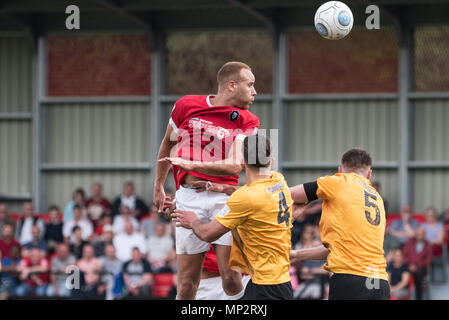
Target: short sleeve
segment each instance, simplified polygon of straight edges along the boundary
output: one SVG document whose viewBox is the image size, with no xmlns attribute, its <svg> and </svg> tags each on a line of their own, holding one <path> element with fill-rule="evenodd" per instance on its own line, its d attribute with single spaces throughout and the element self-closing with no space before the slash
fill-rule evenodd
<svg viewBox="0 0 449 320">
<path fill-rule="evenodd" d="M 251 213 L 252 212 L 252 208 L 250 200 L 246 192 L 241 188 L 233 193 L 228 200 L 226 204 L 217 214 L 215 218 L 218 222 L 224 226 L 229 229 L 235 229 L 239 225 L 246 221 L 246 220 Z"/>
<path fill-rule="evenodd" d="M 333 175 L 335 176 L 325 176 L 317 179 L 318 188 L 316 194 L 318 198 L 325 199 L 331 199 L 335 198 L 338 193 L 341 189 L 342 188 L 343 178 Z"/>
<path fill-rule="evenodd" d="M 122 266 L 122 271 L 123 273 L 127 273 L 128 266 L 130 262 L 131 261 L 129 261 L 125 262 Z"/>
<path fill-rule="evenodd" d="M 152 273 L 152 271 L 150 263 L 146 260 L 144 260 L 146 259 L 142 260 L 143 264 L 143 272 L 146 273 Z"/>
<path fill-rule="evenodd" d="M 169 122 L 170 125 L 173 129 L 175 133 L 178 133 L 178 129 L 181 125 L 184 120 L 185 116 L 185 109 L 184 104 L 181 100 L 176 101 L 174 105 L 172 110 L 171 115 Z"/>
<path fill-rule="evenodd" d="M 247 136 L 253 135 L 257 133 L 260 124 L 259 120 L 257 116 L 253 115 L 249 120 L 244 122 L 242 128 L 241 127 L 242 132 L 237 135 L 236 139 L 242 140 Z"/>
</svg>

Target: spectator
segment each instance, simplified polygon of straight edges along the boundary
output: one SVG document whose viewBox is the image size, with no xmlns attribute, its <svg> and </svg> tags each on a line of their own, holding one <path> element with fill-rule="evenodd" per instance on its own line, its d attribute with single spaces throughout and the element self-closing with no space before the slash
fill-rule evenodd
<svg viewBox="0 0 449 320">
<path fill-rule="evenodd" d="M 3 225 L 8 224 L 12 225 L 14 230 L 15 224 L 15 222 L 13 218 L 9 216 L 9 215 L 6 204 L 0 203 L 0 230 L 2 230 L 3 226 Z M 1 239 L 1 235 L 0 233 L 0 237 Z"/>
<path fill-rule="evenodd" d="M 151 265 L 153 271 L 157 272 L 163 268 L 169 268 L 171 272 L 173 269 L 174 263 L 176 256 L 174 246 L 174 242 L 172 238 L 166 234 L 166 225 L 161 222 L 156 223 L 155 235 L 150 237 L 147 242 L 148 252 L 148 259 Z"/>
<path fill-rule="evenodd" d="M 386 263 L 388 264 L 392 261 L 394 253 L 395 250 L 401 248 L 403 244 L 402 245 L 399 239 L 388 233 L 385 233 L 383 251 L 384 249 L 384 254 L 386 259 Z"/>
<path fill-rule="evenodd" d="M 74 226 L 80 226 L 82 233 L 82 238 L 87 241 L 93 233 L 93 228 L 92 224 L 89 220 L 82 217 L 82 211 L 80 205 L 75 205 L 73 209 L 73 219 L 65 221 L 63 227 L 63 235 L 67 244 L 72 232 Z M 72 239 L 71 240 L 73 241 L 73 237 Z"/>
<path fill-rule="evenodd" d="M 8 258 L 10 257 L 10 253 L 11 247 L 16 246 L 20 247 L 20 243 L 15 240 L 14 237 L 13 230 L 13 226 L 9 224 L 4 224 L 2 230 L 2 237 L 0 240 L 0 249 L 1 257 L 4 258 Z"/>
<path fill-rule="evenodd" d="M 449 243 L 449 209 L 447 209 L 444 213 L 443 217 L 444 231 L 444 241 L 445 243 Z"/>
<path fill-rule="evenodd" d="M 409 270 L 412 274 L 414 278 L 415 282 L 415 291 L 417 301 L 422 299 L 423 286 L 426 274 L 432 260 L 432 247 L 426 239 L 426 234 L 425 229 L 419 227 L 416 233 L 416 237 L 411 239 L 405 244 L 403 249 L 404 257 L 404 263 L 408 264 Z"/>
<path fill-rule="evenodd" d="M 139 229 L 139 223 L 136 218 L 132 216 L 131 209 L 128 207 L 124 205 L 123 204 L 120 208 L 120 214 L 115 216 L 113 222 L 113 226 L 112 224 L 113 231 L 116 235 L 121 233 L 124 232 L 124 225 L 126 221 L 130 221 L 133 225 L 135 231 Z"/>
<path fill-rule="evenodd" d="M 298 277 L 301 282 L 295 291 L 294 297 L 298 299 L 318 299 L 325 294 L 321 290 L 325 288 L 321 281 L 325 281 L 321 276 L 329 273 L 321 268 L 321 267 L 325 261 L 307 261 L 307 260 L 295 264 L 295 268 L 298 272 Z M 296 244 L 295 249 L 300 249 L 316 247 L 320 245 L 319 233 L 316 226 L 309 224 L 304 227 L 304 229 L 302 233 L 300 241 Z"/>
<path fill-rule="evenodd" d="M 127 261 L 131 259 L 131 254 L 132 248 L 138 247 L 141 253 L 146 254 L 146 244 L 145 239 L 141 233 L 134 232 L 134 227 L 130 221 L 125 221 L 125 232 L 117 235 L 113 238 L 113 243 L 117 251 L 117 258 L 123 262 Z"/>
<path fill-rule="evenodd" d="M 112 230 L 112 226 L 111 225 L 107 225 L 103 227 L 103 234 L 99 237 L 92 241 L 92 244 L 94 248 L 95 256 L 99 257 L 105 255 L 105 249 L 107 245 L 112 244 L 113 238 L 114 238 L 114 234 Z"/>
<path fill-rule="evenodd" d="M 318 225 L 321 215 L 322 200 L 318 200 L 313 202 L 309 205 L 302 209 L 302 213 L 292 222 L 292 246 L 294 246 L 299 240 L 303 231 L 307 225 Z"/>
<path fill-rule="evenodd" d="M 76 260 L 74 256 L 70 254 L 69 247 L 64 243 L 58 243 L 56 250 L 56 255 L 51 261 L 51 286 L 50 284 L 47 291 L 47 295 L 53 297 L 69 297 L 71 293 L 66 283 L 67 277 L 67 267 L 72 265 L 76 265 Z"/>
<path fill-rule="evenodd" d="M 410 280 L 410 273 L 408 267 L 408 265 L 404 263 L 402 250 L 398 249 L 394 249 L 392 253 L 392 262 L 388 265 L 387 270 L 390 285 L 390 289 L 391 295 L 398 299 L 401 299 L 409 295 L 409 290 L 408 288 Z"/>
<path fill-rule="evenodd" d="M 44 240 L 48 243 L 48 247 L 51 252 L 55 251 L 58 244 L 63 242 L 63 223 L 59 216 L 59 209 L 55 206 L 51 206 L 49 209 L 49 214 L 50 220 L 45 226 L 45 231 Z"/>
<path fill-rule="evenodd" d="M 439 221 L 439 218 L 435 209 L 433 208 L 428 208 L 426 211 L 426 222 L 422 224 L 422 227 L 425 231 L 426 236 L 426 240 L 429 242 L 432 247 L 434 257 L 438 257 L 442 255 L 443 250 L 442 246 L 444 241 L 444 227 L 443 223 Z"/>
<path fill-rule="evenodd" d="M 113 220 L 111 215 L 107 214 L 103 214 L 101 218 L 98 222 L 96 227 L 95 228 L 94 233 L 94 237 L 98 237 L 102 235 L 104 226 L 108 225 L 112 226 L 112 224 Z"/>
<path fill-rule="evenodd" d="M 372 184 L 372 185 L 376 191 L 380 194 L 383 200 L 384 205 L 385 213 L 388 214 L 388 201 L 383 195 L 381 192 L 381 186 L 380 182 L 376 181 L 375 180 Z"/>
<path fill-rule="evenodd" d="M 45 296 L 48 287 L 49 281 L 49 273 L 48 275 L 49 267 L 48 260 L 42 256 L 40 250 L 36 248 L 32 248 L 29 257 L 22 259 L 18 267 L 18 271 L 20 272 L 20 280 L 25 282 L 16 287 L 14 291 L 16 296 L 28 296 L 34 294 L 38 296 Z"/>
<path fill-rule="evenodd" d="M 101 260 L 94 255 L 94 250 L 92 245 L 86 244 L 83 248 L 83 252 L 82 257 L 77 264 L 81 272 L 83 272 L 85 285 L 82 289 L 85 298 L 89 299 L 100 299 L 104 297 L 106 286 L 102 284 L 101 280 L 102 264 Z"/>
<path fill-rule="evenodd" d="M 141 222 L 140 225 L 140 229 L 144 235 L 146 239 L 154 235 L 155 231 L 155 226 L 160 220 L 161 222 L 161 216 L 158 212 L 157 207 L 153 204 L 150 208 L 149 216 L 144 218 Z"/>
<path fill-rule="evenodd" d="M 103 274 L 102 281 L 107 284 L 106 297 L 107 300 L 111 300 L 114 298 L 113 289 L 116 280 L 119 274 L 122 270 L 123 263 L 116 257 L 116 250 L 113 244 L 107 244 L 105 248 L 105 255 L 100 258 L 102 262 L 103 270 Z"/>
<path fill-rule="evenodd" d="M 120 208 L 122 205 L 126 206 L 130 208 L 133 216 L 138 220 L 139 220 L 148 212 L 148 208 L 144 201 L 135 195 L 134 190 L 134 186 L 133 182 L 126 182 L 123 187 L 123 193 L 116 198 L 112 206 L 112 214 L 114 217 L 120 214 Z"/>
<path fill-rule="evenodd" d="M 19 273 L 17 267 L 19 266 L 21 259 L 21 251 L 19 245 L 10 246 L 9 257 L 2 258 L 0 266 L 1 271 L 0 276 L 0 300 L 5 300 L 8 298 L 10 291 L 11 293 L 20 282 L 19 277 Z"/>
<path fill-rule="evenodd" d="M 86 214 L 85 207 L 85 191 L 81 188 L 79 188 L 74 191 L 73 196 L 73 200 L 70 201 L 66 206 L 64 210 L 63 218 L 63 222 L 69 221 L 74 219 L 73 214 L 73 212 L 75 205 L 78 205 L 82 212 L 83 219 L 84 218 L 86 218 L 87 212 Z"/>
<path fill-rule="evenodd" d="M 94 183 L 92 186 L 91 193 L 92 193 L 90 198 L 86 200 L 85 204 L 87 212 L 87 216 L 95 226 L 96 226 L 103 214 L 111 214 L 111 205 L 108 199 L 104 198 L 102 192 L 102 183 Z"/>
<path fill-rule="evenodd" d="M 45 240 L 41 238 L 40 231 L 39 227 L 35 225 L 33 226 L 32 227 L 32 241 L 28 242 L 29 243 L 24 244 L 23 248 L 27 250 L 32 250 L 30 249 L 36 248 L 40 250 L 42 257 L 46 256 L 47 252 L 47 244 Z"/>
<path fill-rule="evenodd" d="M 34 209 L 34 205 L 30 202 L 26 202 L 23 206 L 23 217 L 18 221 L 17 225 L 16 234 L 15 238 L 19 241 L 20 244 L 24 244 L 32 241 L 32 226 L 37 225 L 40 230 L 40 235 L 42 238 L 45 232 L 45 227 L 43 222 L 35 213 Z"/>
<path fill-rule="evenodd" d="M 84 246 L 89 243 L 83 239 L 82 236 L 82 231 L 80 227 L 78 226 L 74 226 L 72 232 L 72 239 L 70 246 L 70 251 L 76 258 L 77 259 L 81 259 Z"/>
<path fill-rule="evenodd" d="M 136 247 L 132 249 L 132 256 L 131 260 L 126 262 L 123 266 L 123 272 L 124 280 L 128 293 L 128 298 L 149 298 L 150 294 L 152 278 L 152 272 L 151 267 L 148 261 L 143 258 L 139 248 Z"/>
<path fill-rule="evenodd" d="M 398 239 L 401 244 L 402 245 L 410 239 L 414 237 L 415 233 L 419 226 L 419 223 L 415 220 L 412 217 L 411 207 L 407 205 L 402 208 L 402 209 L 400 214 L 402 218 L 393 221 L 390 227 L 389 233 L 393 236 Z"/>
</svg>

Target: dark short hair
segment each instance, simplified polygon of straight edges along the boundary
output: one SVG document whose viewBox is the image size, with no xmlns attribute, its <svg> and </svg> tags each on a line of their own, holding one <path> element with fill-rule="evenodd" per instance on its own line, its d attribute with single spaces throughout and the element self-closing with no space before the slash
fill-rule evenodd
<svg viewBox="0 0 449 320">
<path fill-rule="evenodd" d="M 358 148 L 352 148 L 344 153 L 341 160 L 341 164 L 345 167 L 353 170 L 362 169 L 367 167 L 371 167 L 372 163 L 372 161 L 371 157 L 368 152 L 362 149 Z"/>
<path fill-rule="evenodd" d="M 48 212 L 54 211 L 56 211 L 60 212 L 59 207 L 56 205 L 51 205 L 50 207 L 49 205 Z"/>
<path fill-rule="evenodd" d="M 73 210 L 77 209 L 81 210 L 81 206 L 79 204 L 75 204 L 73 208 Z"/>
<path fill-rule="evenodd" d="M 271 142 L 268 138 L 262 135 L 256 134 L 256 135 L 245 136 L 243 143 L 243 151 L 245 164 L 253 167 L 260 168 L 264 168 L 269 167 L 272 150 Z"/>
<path fill-rule="evenodd" d="M 73 196 L 74 198 L 76 194 L 81 194 L 84 199 L 85 197 L 85 193 L 84 189 L 80 188 L 78 188 L 74 191 Z"/>
<path fill-rule="evenodd" d="M 72 229 L 72 233 L 73 233 L 78 230 L 81 230 L 81 227 L 80 227 L 76 225 L 76 227 L 75 225 Z"/>
<path fill-rule="evenodd" d="M 235 80 L 236 81 L 240 80 L 240 71 L 243 69 L 247 69 L 251 70 L 251 69 L 247 64 L 240 62 L 235 61 L 231 61 L 224 64 L 219 70 L 217 74 L 217 81 L 219 84 L 223 84 L 231 80 Z"/>
</svg>

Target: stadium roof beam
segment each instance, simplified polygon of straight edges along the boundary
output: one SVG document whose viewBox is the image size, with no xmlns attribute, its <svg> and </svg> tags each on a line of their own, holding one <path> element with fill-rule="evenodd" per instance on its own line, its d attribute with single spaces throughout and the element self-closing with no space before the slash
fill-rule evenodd
<svg viewBox="0 0 449 320">
<path fill-rule="evenodd" d="M 0 9 L 0 16 L 2 16 L 11 22 L 16 25 L 25 32 L 27 38 L 33 50 L 37 50 L 37 42 L 39 31 L 39 27 L 35 17 L 31 14 L 23 15 L 12 13 L 5 12 L 2 7 Z"/>
<path fill-rule="evenodd" d="M 275 41 L 276 41 L 276 35 L 278 26 L 272 18 L 249 6 L 239 0 L 228 0 L 228 2 L 240 8 L 254 17 L 262 22 L 267 28 Z"/>
</svg>

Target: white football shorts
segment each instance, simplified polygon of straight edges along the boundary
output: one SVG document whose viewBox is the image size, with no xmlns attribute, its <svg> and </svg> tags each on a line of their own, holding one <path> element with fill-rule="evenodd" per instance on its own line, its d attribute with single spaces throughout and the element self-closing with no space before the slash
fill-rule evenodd
<svg viewBox="0 0 449 320">
<path fill-rule="evenodd" d="M 215 216 L 225 205 L 230 195 L 223 193 L 205 191 L 197 193 L 195 189 L 182 186 L 175 193 L 176 204 L 176 208 L 182 210 L 195 212 L 201 222 L 206 223 L 212 221 Z M 186 229 L 182 227 L 176 227 L 176 254 L 196 254 L 209 251 L 209 243 L 201 240 L 195 235 L 191 229 Z M 215 244 L 231 246 L 232 244 L 232 236 L 230 231 L 212 243 Z"/>
</svg>

